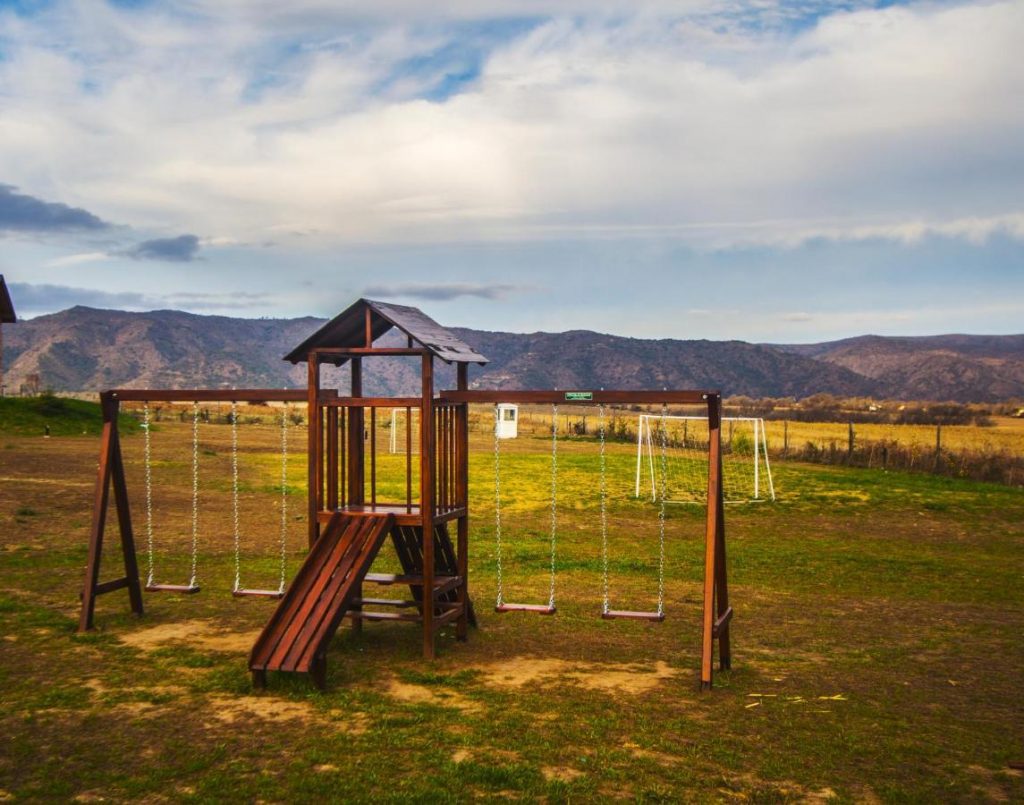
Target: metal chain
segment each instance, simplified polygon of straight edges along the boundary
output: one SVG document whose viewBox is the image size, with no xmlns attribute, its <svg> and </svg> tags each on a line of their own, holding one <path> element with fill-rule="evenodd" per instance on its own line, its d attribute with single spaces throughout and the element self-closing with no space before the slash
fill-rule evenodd
<svg viewBox="0 0 1024 805">
<path fill-rule="evenodd" d="M 146 586 L 154 584 L 154 552 L 153 529 L 152 483 L 151 454 L 150 417 L 149 403 L 145 401 L 143 411 L 144 452 L 145 501 L 146 507 L 146 525 L 148 564 L 148 572 Z"/>
<path fill-rule="evenodd" d="M 557 476 L 558 412 L 558 407 L 556 403 L 552 408 L 552 450 L 551 473 L 551 525 L 550 548 L 550 574 L 549 597 L 548 607 L 555 609 L 556 553 L 557 523 Z"/>
<path fill-rule="evenodd" d="M 235 571 L 233 591 L 237 592 L 241 587 L 240 576 L 240 528 L 238 450 L 237 403 L 232 400 L 231 407 L 231 458 L 232 492 L 233 537 L 234 543 L 234 567 Z"/>
<path fill-rule="evenodd" d="M 504 604 L 503 591 L 502 544 L 501 511 L 500 464 L 500 440 L 498 434 L 500 423 L 500 412 L 496 403 L 495 408 L 494 447 L 495 508 L 496 567 L 497 571 L 497 589 L 496 606 L 500 607 Z"/>
<path fill-rule="evenodd" d="M 608 547 L 607 510 L 606 448 L 605 415 L 604 406 L 600 405 L 599 410 L 600 473 L 600 521 L 602 552 L 603 582 L 603 603 L 602 612 L 608 614 L 610 607 Z"/>
<path fill-rule="evenodd" d="M 660 458 L 661 472 L 660 484 L 659 535 L 658 594 L 658 600 L 657 611 L 659 616 L 664 616 L 665 555 L 666 506 L 667 486 L 666 478 L 667 472 L 667 435 L 666 422 L 667 406 L 663 403 L 661 412 L 660 427 L 661 454 Z"/>
<path fill-rule="evenodd" d="M 199 443 L 198 439 L 199 429 L 199 404 L 196 400 L 193 405 L 192 463 L 192 511 L 191 572 L 188 587 L 197 587 L 197 556 L 198 522 L 199 468 Z"/>
<path fill-rule="evenodd" d="M 280 529 L 279 572 L 279 592 L 283 593 L 285 589 L 286 575 L 287 511 L 287 479 L 288 457 L 288 419 L 289 409 L 286 403 L 282 415 L 281 444 L 281 495 L 280 508 L 281 512 Z"/>
</svg>

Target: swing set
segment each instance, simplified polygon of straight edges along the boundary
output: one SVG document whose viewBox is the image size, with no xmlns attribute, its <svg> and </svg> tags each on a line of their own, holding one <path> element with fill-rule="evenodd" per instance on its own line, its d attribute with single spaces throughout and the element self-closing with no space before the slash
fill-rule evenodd
<svg viewBox="0 0 1024 805">
<path fill-rule="evenodd" d="M 556 614 L 558 450 L 557 414 L 560 405 L 599 406 L 602 619 L 665 620 L 665 417 L 669 406 L 706 405 L 708 424 L 708 484 L 706 506 L 700 688 L 712 686 L 715 640 L 721 669 L 731 665 L 729 627 L 732 616 L 727 590 L 721 447 L 721 395 L 713 391 L 501 391 L 468 389 L 468 365 L 488 360 L 416 308 L 360 299 L 309 337 L 284 358 L 292 364 L 307 363 L 308 388 L 288 390 L 108 390 L 99 395 L 104 418 L 79 630 L 93 629 L 96 597 L 127 588 L 132 611 L 143 614 L 142 591 L 198 594 L 199 476 L 199 402 L 231 403 L 232 436 L 231 485 L 235 573 L 233 595 L 278 598 L 276 608 L 253 647 L 248 663 L 256 687 L 265 686 L 269 671 L 307 673 L 319 687 L 325 686 L 327 647 L 342 621 L 349 618 L 355 631 L 372 621 L 412 622 L 421 626 L 424 658 L 434 658 L 438 631 L 450 625 L 461 642 L 477 623 L 469 591 L 469 406 L 504 403 L 552 406 L 548 602 L 531 604 L 506 602 L 502 575 L 501 452 L 497 437 L 494 446 L 498 613 Z M 285 576 L 287 408 L 282 416 L 281 457 L 280 582 L 277 590 L 248 589 L 241 584 L 237 403 L 246 402 L 300 403 L 306 402 L 308 554 L 289 584 Z M 647 612 L 612 609 L 609 592 L 609 533 L 605 413 L 608 406 L 661 405 L 660 435 L 662 474 L 658 520 L 658 585 L 656 610 Z M 181 585 L 156 583 L 149 403 L 192 401 L 192 500 L 189 580 Z M 121 402 L 143 402 L 147 571 L 145 586 L 140 581 L 117 418 Z M 405 493 L 385 499 L 378 488 L 376 423 L 379 409 L 405 409 Z M 420 363 L 420 396 L 368 396 L 363 393 L 364 361 L 381 357 L 414 359 Z M 102 583 L 99 576 L 111 492 L 121 544 L 125 575 Z M 321 367 L 347 365 L 351 373 L 348 393 L 321 388 Z M 390 540 L 401 566 L 401 573 L 375 573 L 370 570 L 385 540 Z M 455 365 L 456 389 L 434 392 L 436 360 Z M 409 588 L 409 599 L 365 597 L 366 584 Z M 395 327 L 408 338 L 405 347 L 379 347 L 373 343 Z M 412 412 L 418 413 L 417 450 L 412 450 Z M 413 455 L 418 463 L 418 482 L 413 482 Z"/>
<path fill-rule="evenodd" d="M 665 578 L 665 456 L 667 445 L 663 421 L 668 407 L 662 405 L 661 449 L 662 459 L 658 521 L 657 606 L 655 612 L 612 609 L 610 604 L 609 551 L 607 508 L 608 500 L 606 444 L 605 406 L 600 404 L 598 430 L 600 450 L 599 455 L 599 486 L 602 571 L 602 602 L 601 617 L 606 620 L 629 619 L 660 622 L 665 620 L 664 596 Z M 558 405 L 552 405 L 551 419 L 552 425 L 549 555 L 549 591 L 547 604 L 509 603 L 504 596 L 504 571 L 502 533 L 501 464 L 499 425 L 501 410 L 499 405 L 495 405 L 494 456 L 495 502 L 495 549 L 497 578 L 495 611 L 499 613 L 522 611 L 548 615 L 556 614 L 556 562 L 558 523 L 557 519 L 558 437 Z"/>
</svg>

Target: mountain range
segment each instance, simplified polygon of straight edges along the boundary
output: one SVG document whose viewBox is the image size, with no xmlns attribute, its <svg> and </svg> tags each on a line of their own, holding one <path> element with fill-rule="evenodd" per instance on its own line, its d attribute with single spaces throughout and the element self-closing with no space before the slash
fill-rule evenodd
<svg viewBox="0 0 1024 805">
<path fill-rule="evenodd" d="M 803 398 L 818 393 L 891 399 L 986 402 L 1024 397 L 1024 336 L 949 335 L 918 337 L 867 336 L 815 344 L 755 344 L 739 341 L 636 339 L 580 330 L 557 333 L 510 333 L 451 328 L 458 336 L 491 360 L 488 365 L 470 370 L 471 386 L 491 388 L 719 388 L 727 395 Z M 199 315 L 169 310 L 140 313 L 78 307 L 20 322 L 4 329 L 5 385 L 10 393 L 37 375 L 41 387 L 61 391 L 86 391 L 112 387 L 293 387 L 305 384 L 305 367 L 285 363 L 281 357 L 324 323 L 321 318 L 251 319 Z M 407 359 L 383 359 L 367 371 L 367 394 L 411 393 L 418 388 L 418 368 Z M 442 369 L 437 386 L 452 387 L 451 373 Z"/>
</svg>

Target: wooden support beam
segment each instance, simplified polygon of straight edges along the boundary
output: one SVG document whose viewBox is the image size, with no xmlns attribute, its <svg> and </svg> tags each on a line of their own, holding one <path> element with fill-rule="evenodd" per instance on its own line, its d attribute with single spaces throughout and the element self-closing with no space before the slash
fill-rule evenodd
<svg viewBox="0 0 1024 805">
<path fill-rule="evenodd" d="M 310 355 L 307 365 L 308 373 L 307 400 L 307 424 L 308 436 L 307 440 L 308 508 L 307 514 L 308 524 L 308 544 L 310 548 L 316 543 L 320 533 L 320 527 L 317 514 L 323 507 L 321 474 L 322 468 L 321 446 L 322 442 L 322 427 L 319 403 L 319 394 L 320 374 L 318 361 L 316 355 Z"/>
<path fill-rule="evenodd" d="M 644 391 L 610 390 L 557 391 L 545 390 L 513 390 L 505 391 L 483 390 L 446 390 L 439 393 L 438 401 L 444 403 L 497 403 L 579 405 L 616 404 L 705 404 L 713 397 L 719 397 L 718 391 Z"/>
<path fill-rule="evenodd" d="M 143 614 L 142 590 L 138 572 L 123 462 L 121 454 L 117 424 L 119 406 L 117 398 L 109 391 L 100 394 L 101 409 L 104 422 L 102 431 L 86 570 L 81 596 L 82 605 L 78 630 L 83 633 L 94 627 L 95 600 L 98 595 L 127 587 L 132 611 L 139 615 Z M 99 576 L 111 486 L 113 488 L 125 570 L 125 578 L 99 583 Z"/>
<path fill-rule="evenodd" d="M 121 402 L 302 402 L 308 399 L 308 390 L 304 389 L 113 389 L 106 392 L 114 400 Z M 336 397 L 336 392 L 330 390 L 323 393 Z"/>
<path fill-rule="evenodd" d="M 423 619 L 423 654 L 426 659 L 433 659 L 435 655 L 435 633 L 433 625 L 435 593 L 434 589 L 435 557 L 433 532 L 434 526 L 435 441 L 433 403 L 433 356 L 425 353 L 422 357 L 420 431 L 420 493 L 422 518 L 420 535 L 422 540 L 424 592 Z"/>
<path fill-rule="evenodd" d="M 456 639 L 465 642 L 468 638 L 469 614 L 468 550 L 469 540 L 469 516 L 465 514 L 457 519 L 456 560 L 457 571 L 462 581 L 458 587 L 457 600 L 462 608 L 456 627 Z M 469 431 L 468 416 L 468 403 L 463 403 L 458 406 L 457 417 L 456 452 L 457 478 L 455 506 L 463 508 L 468 514 L 469 497 L 468 448 Z M 468 389 L 468 364 L 460 362 L 457 366 L 457 387 L 460 392 Z"/>
<path fill-rule="evenodd" d="M 721 398 L 717 394 L 708 399 L 709 462 L 705 539 L 705 566 L 703 600 L 701 669 L 700 685 L 702 690 L 710 689 L 713 684 L 713 656 L 717 621 L 721 620 L 729 608 L 726 581 L 724 531 L 724 496 L 722 478 L 721 435 Z M 723 669 L 729 666 L 728 617 L 718 637 Z"/>
</svg>

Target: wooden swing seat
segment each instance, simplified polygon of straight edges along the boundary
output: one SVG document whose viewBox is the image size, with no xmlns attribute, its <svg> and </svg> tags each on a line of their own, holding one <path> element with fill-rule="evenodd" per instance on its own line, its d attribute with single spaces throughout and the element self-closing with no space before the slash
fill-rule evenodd
<svg viewBox="0 0 1024 805">
<path fill-rule="evenodd" d="M 664 613 L 636 611 L 614 610 L 609 610 L 602 613 L 601 617 L 606 620 L 623 619 L 642 620 L 654 622 L 662 622 L 666 619 Z"/>
<path fill-rule="evenodd" d="M 510 603 L 505 603 L 495 607 L 496 613 L 504 613 L 518 611 L 534 612 L 543 615 L 554 615 L 556 612 L 556 607 L 549 605 L 519 604 Z"/>
<path fill-rule="evenodd" d="M 232 591 L 233 597 L 262 597 L 266 598 L 279 599 L 283 598 L 284 594 L 282 590 L 240 588 Z"/>
<path fill-rule="evenodd" d="M 197 585 L 155 584 L 147 584 L 144 589 L 148 592 L 170 592 L 182 594 L 195 594 L 200 592 L 201 587 Z"/>
</svg>

